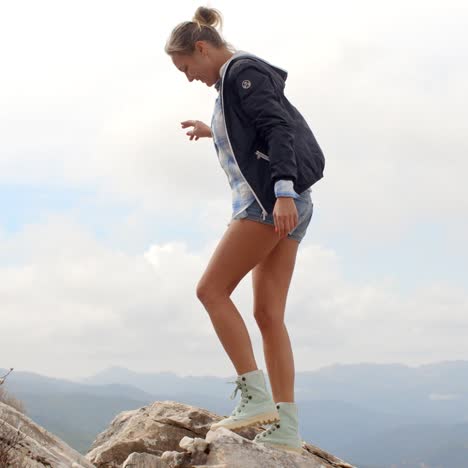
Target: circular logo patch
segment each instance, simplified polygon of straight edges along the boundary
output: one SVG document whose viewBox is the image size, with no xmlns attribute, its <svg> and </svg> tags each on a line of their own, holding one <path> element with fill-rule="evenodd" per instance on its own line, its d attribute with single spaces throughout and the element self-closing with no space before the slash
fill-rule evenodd
<svg viewBox="0 0 468 468">
<path fill-rule="evenodd" d="M 244 80 L 242 83 L 242 87 L 245 89 L 247 89 L 251 86 L 251 82 L 248 80 Z"/>
</svg>

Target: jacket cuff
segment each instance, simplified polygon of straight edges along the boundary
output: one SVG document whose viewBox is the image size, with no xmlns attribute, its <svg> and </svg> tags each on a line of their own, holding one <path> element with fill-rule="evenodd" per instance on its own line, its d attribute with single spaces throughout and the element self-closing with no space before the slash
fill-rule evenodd
<svg viewBox="0 0 468 468">
<path fill-rule="evenodd" d="M 293 186 L 294 184 L 292 180 L 278 180 L 277 182 L 276 180 L 274 187 L 275 195 L 277 198 L 280 197 L 287 197 L 298 198 L 300 197 L 294 190 Z"/>
</svg>

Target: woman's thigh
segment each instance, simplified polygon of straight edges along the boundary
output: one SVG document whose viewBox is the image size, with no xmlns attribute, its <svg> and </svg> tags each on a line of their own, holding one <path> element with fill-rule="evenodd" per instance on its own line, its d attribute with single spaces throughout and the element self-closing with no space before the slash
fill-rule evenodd
<svg viewBox="0 0 468 468">
<path fill-rule="evenodd" d="M 269 254 L 281 240 L 272 226 L 247 219 L 243 219 L 231 223 L 215 249 L 206 268 L 197 286 L 197 296 L 201 300 L 220 295 L 230 295 L 244 276 L 249 272 Z"/>
<path fill-rule="evenodd" d="M 258 322 L 268 323 L 275 321 L 283 322 L 287 296 L 295 265 L 299 243 L 289 238 L 283 238 L 269 254 L 266 258 L 256 265 L 252 272 L 253 299 L 253 308 L 254 315 Z"/>
</svg>

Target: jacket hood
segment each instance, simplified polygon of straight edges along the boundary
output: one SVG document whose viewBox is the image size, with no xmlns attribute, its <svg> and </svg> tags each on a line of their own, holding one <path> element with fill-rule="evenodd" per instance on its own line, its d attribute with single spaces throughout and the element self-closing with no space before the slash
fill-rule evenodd
<svg viewBox="0 0 468 468">
<path fill-rule="evenodd" d="M 229 63 L 234 60 L 241 58 L 251 58 L 262 62 L 268 65 L 272 70 L 278 74 L 281 79 L 285 82 L 288 76 L 287 70 L 272 64 L 265 59 L 261 58 L 254 54 L 247 51 L 237 50 L 229 60 L 224 63 L 220 69 L 220 77 L 215 84 L 216 89 L 219 91 L 220 85 L 224 78 L 225 72 Z"/>
</svg>

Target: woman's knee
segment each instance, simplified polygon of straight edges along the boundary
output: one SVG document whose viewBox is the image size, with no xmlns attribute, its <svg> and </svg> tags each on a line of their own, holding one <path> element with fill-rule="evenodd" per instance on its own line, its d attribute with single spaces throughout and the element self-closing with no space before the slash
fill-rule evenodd
<svg viewBox="0 0 468 468">
<path fill-rule="evenodd" d="M 284 322 L 282 314 L 280 311 L 268 310 L 269 311 L 261 310 L 255 310 L 254 313 L 254 317 L 261 332 L 273 332 L 279 330 L 284 326 Z"/>
<path fill-rule="evenodd" d="M 200 280 L 196 287 L 196 295 L 199 300 L 203 303 L 207 303 L 215 301 L 220 298 L 230 295 L 227 292 L 216 286 L 214 282 L 209 281 L 205 280 Z"/>
<path fill-rule="evenodd" d="M 196 297 L 203 303 L 207 298 L 210 293 L 209 287 L 205 282 L 199 281 L 196 287 Z"/>
</svg>

